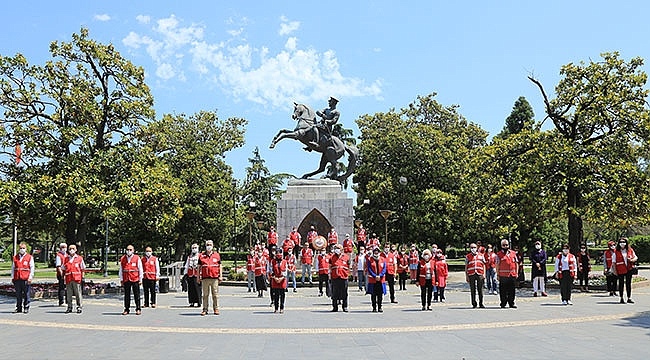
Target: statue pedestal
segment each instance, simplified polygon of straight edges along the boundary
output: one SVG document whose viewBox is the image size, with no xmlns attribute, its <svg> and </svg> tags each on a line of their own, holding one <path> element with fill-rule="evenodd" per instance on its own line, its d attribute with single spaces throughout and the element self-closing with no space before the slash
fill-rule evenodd
<svg viewBox="0 0 650 360">
<path fill-rule="evenodd" d="M 335 228 L 339 236 L 339 243 L 343 242 L 346 233 L 353 237 L 354 222 L 353 207 L 353 201 L 342 188 L 338 181 L 324 179 L 316 180 L 293 179 L 288 182 L 287 190 L 277 202 L 277 222 L 276 226 L 279 236 L 283 239 L 291 230 L 293 226 L 297 227 L 304 244 L 311 226 L 315 227 L 319 235 L 326 237 L 331 227 Z"/>
</svg>

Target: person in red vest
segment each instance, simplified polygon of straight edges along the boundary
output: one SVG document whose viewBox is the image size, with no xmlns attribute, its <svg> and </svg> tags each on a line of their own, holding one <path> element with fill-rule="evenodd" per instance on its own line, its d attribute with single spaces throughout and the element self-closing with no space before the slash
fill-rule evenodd
<svg viewBox="0 0 650 360">
<path fill-rule="evenodd" d="M 364 228 L 363 224 L 359 224 L 359 227 L 357 231 L 356 242 L 357 240 L 357 251 L 359 251 L 362 247 L 365 248 L 366 246 L 366 241 L 367 237 L 365 228 Z"/>
<path fill-rule="evenodd" d="M 83 258 L 76 254 L 76 245 L 71 244 L 68 251 L 70 253 L 65 257 L 63 265 L 61 267 L 64 272 L 67 294 L 67 308 L 65 312 L 67 314 L 72 312 L 73 305 L 72 304 L 72 297 L 74 294 L 77 306 L 76 311 L 78 313 L 82 313 L 82 292 L 81 285 L 85 268 L 85 264 Z"/>
<path fill-rule="evenodd" d="M 312 249 L 312 251 L 315 249 L 313 243 L 313 242 L 318 236 L 318 232 L 316 231 L 314 226 L 312 225 L 310 228 L 310 230 L 307 235 L 307 241 L 309 245 L 310 249 Z"/>
<path fill-rule="evenodd" d="M 603 273 L 606 277 L 607 287 L 607 291 L 609 292 L 609 296 L 617 296 L 617 277 L 615 268 L 616 262 L 616 245 L 614 241 L 607 241 L 608 249 L 604 252 L 603 257 L 603 262 L 604 266 Z"/>
<path fill-rule="evenodd" d="M 290 238 L 293 243 L 293 247 L 292 245 L 293 251 L 295 256 L 298 257 L 302 242 L 301 240 L 302 238 L 300 233 L 298 232 L 296 227 L 294 226 L 291 231 L 289 235 Z"/>
<path fill-rule="evenodd" d="M 201 314 L 203 316 L 207 315 L 208 309 L 208 300 L 211 294 L 213 305 L 213 312 L 215 315 L 219 315 L 218 302 L 218 292 L 219 282 L 222 281 L 222 271 L 220 254 L 214 249 L 213 241 L 208 239 L 205 243 L 205 251 L 199 256 L 199 281 L 202 285 L 203 303 L 203 310 Z"/>
<path fill-rule="evenodd" d="M 387 270 L 387 265 L 385 259 L 380 255 L 380 251 L 378 247 L 375 247 L 372 252 L 372 256 L 368 258 L 366 266 L 368 277 L 366 293 L 371 295 L 372 312 L 383 312 L 382 305 L 383 297 L 386 293 L 386 288 L 385 277 Z"/>
<path fill-rule="evenodd" d="M 254 260 L 255 256 L 255 252 L 253 248 L 251 248 L 249 253 L 247 256 L 247 263 L 246 267 L 247 273 L 247 284 L 248 292 L 255 291 L 256 291 L 255 284 L 255 264 Z"/>
<path fill-rule="evenodd" d="M 278 245 L 278 234 L 273 226 L 272 227 L 271 225 L 270 230 L 267 234 L 267 247 L 270 251 L 271 247 L 277 247 Z"/>
<path fill-rule="evenodd" d="M 305 283 L 305 278 L 307 277 L 309 285 L 313 285 L 312 278 L 313 250 L 312 249 L 309 242 L 305 242 L 302 248 L 300 257 L 301 265 L 301 274 L 302 276 L 301 283 L 304 287 Z"/>
<path fill-rule="evenodd" d="M 560 288 L 562 303 L 564 305 L 573 305 L 571 298 L 572 287 L 574 279 L 577 277 L 577 266 L 578 268 L 576 257 L 570 253 L 569 246 L 568 244 L 563 244 L 562 253 L 558 255 L 555 261 L 555 276 L 560 280 Z"/>
<path fill-rule="evenodd" d="M 418 280 L 416 286 L 420 287 L 420 292 L 422 308 L 424 312 L 426 304 L 426 310 L 431 311 L 431 304 L 435 278 L 435 262 L 431 255 L 431 251 L 428 249 L 424 249 L 422 257 L 418 262 L 418 266 L 416 271 Z"/>
<path fill-rule="evenodd" d="M 266 278 L 265 280 L 267 265 L 267 261 L 262 250 L 258 250 L 258 251 L 254 259 L 254 263 L 255 265 L 254 269 L 255 279 L 255 286 L 258 293 L 258 297 L 263 297 L 263 291 L 267 289 L 266 284 Z"/>
<path fill-rule="evenodd" d="M 409 273 L 411 281 L 411 283 L 415 283 L 420 281 L 419 280 L 416 274 L 417 269 L 418 269 L 420 258 L 415 244 L 412 244 L 408 255 L 409 265 Z"/>
<path fill-rule="evenodd" d="M 316 270 L 319 276 L 318 280 L 319 280 L 318 284 L 319 292 L 318 296 L 323 296 L 323 285 L 326 289 L 326 294 L 329 298 L 330 294 L 328 283 L 329 278 L 328 273 L 329 275 L 329 256 L 323 248 L 318 255 L 316 261 L 316 266 L 317 266 Z"/>
<path fill-rule="evenodd" d="M 201 306 L 202 293 L 200 284 L 198 280 L 199 272 L 199 247 L 196 243 L 191 245 L 191 251 L 187 258 L 185 266 L 185 275 L 187 276 L 188 298 L 189 306 L 193 308 L 196 303 L 197 308 Z"/>
<path fill-rule="evenodd" d="M 144 306 L 146 309 L 150 303 L 152 308 L 156 308 L 156 281 L 160 279 L 160 267 L 158 258 L 152 255 L 152 247 L 145 247 L 145 256 L 141 258 L 143 270 L 143 276 Z"/>
<path fill-rule="evenodd" d="M 30 295 L 31 289 L 31 284 L 34 274 L 34 261 L 32 256 L 27 251 L 27 244 L 21 241 L 17 254 L 13 256 L 12 260 L 11 275 L 12 281 L 14 285 L 16 293 L 16 308 L 13 313 L 29 313 L 29 309 L 31 301 Z"/>
<path fill-rule="evenodd" d="M 378 248 L 380 245 L 380 243 L 376 233 L 373 233 L 371 237 L 368 239 L 368 243 L 367 248 L 366 246 L 367 251 L 374 251 L 372 250 L 376 247 Z"/>
<path fill-rule="evenodd" d="M 446 302 L 445 293 L 444 293 L 448 276 L 448 266 L 443 253 L 442 254 L 442 249 L 438 249 L 435 259 L 435 269 L 434 273 L 435 277 L 434 290 L 434 301 L 435 303 L 439 297 L 440 302 Z"/>
<path fill-rule="evenodd" d="M 466 280 L 470 285 L 472 307 L 477 308 L 477 304 L 480 308 L 485 308 L 483 301 L 483 286 L 485 278 L 485 259 L 483 254 L 478 251 L 478 245 L 473 242 L 470 246 L 470 253 L 466 254 L 465 265 Z M 478 290 L 478 304 L 476 300 L 476 294 Z"/>
<path fill-rule="evenodd" d="M 327 236 L 328 242 L 328 246 L 332 246 L 333 245 L 338 244 L 339 240 L 338 234 L 337 233 L 334 227 L 333 226 Z"/>
<path fill-rule="evenodd" d="M 297 261 L 295 256 L 291 250 L 290 252 L 286 253 L 285 254 L 285 259 L 287 266 L 287 282 L 290 278 L 291 279 L 293 286 L 293 292 L 297 292 L 296 283 L 297 283 L 296 278 L 296 263 Z"/>
<path fill-rule="evenodd" d="M 585 243 L 581 243 L 580 246 L 580 252 L 576 255 L 578 266 L 578 278 L 580 287 L 582 292 L 589 292 L 589 275 L 591 268 L 591 261 L 590 256 Z"/>
<path fill-rule="evenodd" d="M 390 246 L 389 244 L 385 244 L 384 252 L 380 255 L 385 259 L 387 267 L 385 278 L 387 283 L 390 296 L 390 303 L 398 303 L 395 299 L 395 289 L 394 285 L 395 281 L 395 276 L 397 272 L 397 258 L 395 252 L 395 245 Z"/>
<path fill-rule="evenodd" d="M 63 305 L 66 300 L 65 294 L 66 292 L 66 286 L 64 277 L 64 273 L 61 267 L 64 263 L 67 255 L 67 244 L 63 242 L 59 244 L 59 250 L 56 254 L 55 262 L 57 278 L 58 282 L 58 298 L 59 306 L 63 306 Z"/>
<path fill-rule="evenodd" d="M 618 287 L 620 298 L 620 303 L 623 304 L 625 303 L 624 299 L 623 288 L 625 284 L 627 298 L 627 303 L 633 304 L 634 302 L 631 298 L 631 282 L 633 273 L 632 271 L 638 259 L 633 248 L 628 246 L 628 239 L 625 237 L 620 237 L 616 250 L 616 254 L 615 267 L 618 278 Z"/>
<path fill-rule="evenodd" d="M 500 307 L 504 309 L 507 303 L 510 308 L 516 308 L 515 301 L 515 284 L 518 274 L 518 265 L 519 263 L 515 252 L 510 249 L 510 245 L 508 239 L 504 239 L 500 241 L 502 250 L 497 253 L 497 279 L 499 283 Z"/>
<path fill-rule="evenodd" d="M 348 290 L 349 268 L 349 263 L 350 261 L 347 255 L 343 253 L 343 247 L 341 244 L 333 245 L 333 253 L 329 259 L 330 267 L 331 295 L 333 308 L 331 312 L 337 312 L 339 302 L 341 303 L 343 312 L 348 312 Z"/>
<path fill-rule="evenodd" d="M 346 234 L 343 243 L 343 253 L 347 255 L 351 262 L 353 258 L 352 256 L 354 249 L 354 244 L 352 240 L 351 239 L 349 234 Z"/>
<path fill-rule="evenodd" d="M 275 308 L 274 313 L 278 312 L 283 313 L 284 311 L 285 295 L 285 291 L 287 288 L 287 279 L 286 274 L 287 268 L 287 264 L 283 257 L 283 250 L 277 247 L 274 258 L 271 261 L 270 268 L 271 270 L 269 275 L 271 287 L 271 291 L 274 307 Z"/>
<path fill-rule="evenodd" d="M 283 251 L 283 254 L 285 254 L 290 251 L 291 252 L 293 252 L 293 249 L 294 245 L 293 240 L 290 239 L 290 235 L 287 235 L 283 241 L 281 247 Z"/>
<path fill-rule="evenodd" d="M 118 276 L 124 289 L 124 310 L 122 315 L 127 315 L 130 313 L 131 295 L 132 291 L 136 307 L 136 315 L 141 315 L 140 286 L 142 284 L 143 272 L 142 263 L 138 255 L 134 254 L 134 249 L 133 245 L 127 245 L 126 252 L 121 258 Z"/>
<path fill-rule="evenodd" d="M 496 254 L 493 250 L 493 246 L 490 244 L 488 244 L 487 251 L 485 255 L 486 265 L 486 278 L 487 284 L 488 294 L 497 294 L 497 285 L 496 268 L 496 264 L 498 259 Z"/>
<path fill-rule="evenodd" d="M 406 279 L 410 276 L 409 269 L 409 257 L 404 247 L 402 247 L 397 257 L 397 271 L 399 278 L 399 290 L 402 291 L 402 290 L 406 291 Z"/>
</svg>

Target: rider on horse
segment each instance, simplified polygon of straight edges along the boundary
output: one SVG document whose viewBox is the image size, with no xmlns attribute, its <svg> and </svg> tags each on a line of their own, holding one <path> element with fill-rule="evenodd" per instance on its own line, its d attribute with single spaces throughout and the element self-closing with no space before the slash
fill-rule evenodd
<svg viewBox="0 0 650 360">
<path fill-rule="evenodd" d="M 320 116 L 323 120 L 321 122 L 317 122 L 309 131 L 314 132 L 314 140 L 308 143 L 315 148 L 319 147 L 320 139 L 321 135 L 319 129 L 322 129 L 323 134 L 326 138 L 325 144 L 329 143 L 331 139 L 332 134 L 332 129 L 333 125 L 337 123 L 340 116 L 340 112 L 336 108 L 338 101 L 335 97 L 330 97 L 328 101 L 329 108 L 324 108 L 322 112 L 320 111 L 316 111 L 316 115 Z"/>
</svg>

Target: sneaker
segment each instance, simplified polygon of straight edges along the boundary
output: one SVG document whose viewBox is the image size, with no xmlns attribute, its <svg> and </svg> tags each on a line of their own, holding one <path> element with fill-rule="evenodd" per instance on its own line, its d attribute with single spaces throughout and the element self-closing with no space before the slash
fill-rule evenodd
<svg viewBox="0 0 650 360">
<path fill-rule="evenodd" d="M 621 298 L 620 301 L 621 304 L 625 304 L 625 302 L 623 298 Z"/>
<path fill-rule="evenodd" d="M 630 298 L 628 298 L 627 303 L 632 304 L 634 304 L 634 301 Z"/>
<path fill-rule="evenodd" d="M 394 300 L 391 300 L 391 303 L 397 304 L 398 302 Z"/>
<path fill-rule="evenodd" d="M 348 310 L 347 308 L 343 308 L 343 312 L 346 312 L 347 314 Z"/>
<path fill-rule="evenodd" d="M 512 305 L 508 307 L 511 307 L 509 308 L 515 309 L 518 307 L 516 305 Z"/>
<path fill-rule="evenodd" d="M 439 300 L 443 303 L 446 303 L 446 300 L 444 299 Z"/>
<path fill-rule="evenodd" d="M 82 308 L 77 308 L 76 312 L 78 313 L 76 314 L 81 314 L 82 312 Z"/>
<path fill-rule="evenodd" d="M 549 295 L 545 292 L 542 292 L 541 295 L 542 297 L 546 297 Z"/>
<path fill-rule="evenodd" d="M 128 315 L 129 314 L 129 310 L 124 310 L 122 314 L 123 315 Z"/>
<path fill-rule="evenodd" d="M 421 310 L 424 311 L 425 311 L 425 306 L 422 306 Z"/>
<path fill-rule="evenodd" d="M 568 300 L 567 303 L 569 305 L 573 305 L 572 301 L 570 300 Z"/>
<path fill-rule="evenodd" d="M 201 316 L 206 316 L 207 315 L 207 311 L 202 311 L 201 314 Z"/>
<path fill-rule="evenodd" d="M 537 297 L 538 296 L 536 291 L 535 293 L 534 291 L 533 296 L 533 297 Z"/>
<path fill-rule="evenodd" d="M 23 312 L 24 314 L 28 314 L 29 312 L 29 308 L 25 308 Z"/>
<path fill-rule="evenodd" d="M 381 308 L 379 308 L 378 311 L 379 313 L 383 313 L 383 309 Z"/>
<path fill-rule="evenodd" d="M 432 309 L 429 305 L 427 308 L 428 311 L 432 311 Z"/>
<path fill-rule="evenodd" d="M 280 311 L 280 314 L 282 314 L 284 313 L 284 309 L 280 309 L 279 313 Z M 344 309 L 344 311 L 345 311 L 345 310 Z"/>
<path fill-rule="evenodd" d="M 297 289 L 294 288 L 293 291 L 294 293 L 297 292 Z"/>
<path fill-rule="evenodd" d="M 485 309 L 486 308 L 483 304 L 479 304 L 479 308 Z"/>
<path fill-rule="evenodd" d="M 567 301 L 565 300 L 563 300 L 562 303 L 562 305 L 567 305 Z"/>
<path fill-rule="evenodd" d="M 139 310 L 136 310 L 136 315 L 141 315 L 141 310 L 137 309 Z"/>
<path fill-rule="evenodd" d="M 72 312 L 72 310 L 73 309 L 69 308 L 67 310 L 66 308 L 65 314 L 68 314 Z"/>
<path fill-rule="evenodd" d="M 215 309 L 213 313 L 215 314 L 213 315 L 219 315 L 220 314 L 218 309 Z"/>
</svg>

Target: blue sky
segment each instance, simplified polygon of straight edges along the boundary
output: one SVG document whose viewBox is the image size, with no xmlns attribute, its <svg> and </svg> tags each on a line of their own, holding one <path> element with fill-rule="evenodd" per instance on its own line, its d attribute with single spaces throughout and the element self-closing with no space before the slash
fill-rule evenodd
<svg viewBox="0 0 650 360">
<path fill-rule="evenodd" d="M 217 110 L 220 118 L 243 117 L 249 121 L 245 146 L 227 155 L 227 161 L 241 180 L 254 148 L 258 145 L 271 173 L 288 172 L 299 176 L 318 167 L 318 154 L 303 152 L 299 143 L 285 140 L 272 150 L 267 149 L 272 137 L 280 128 L 294 128 L 290 117 L 293 101 L 309 104 L 316 109 L 326 107 L 329 95 L 340 99 L 341 122 L 359 134 L 355 121 L 359 116 L 405 107 L 418 96 L 436 92 L 438 101 L 445 105 L 457 104 L 464 116 L 493 135 L 500 131 L 517 98 L 524 95 L 533 107 L 538 120 L 544 117 L 540 94 L 525 76 L 532 74 L 542 81 L 550 93 L 558 81 L 560 66 L 570 62 L 596 60 L 602 52 L 619 51 L 625 60 L 637 55 L 650 60 L 648 15 L 650 8 L 648 1 L 403 1 L 149 1 L 114 1 L 11 1 L 4 5 L 1 13 L 0 54 L 8 56 L 21 52 L 32 64 L 42 64 L 49 58 L 48 45 L 53 40 L 67 41 L 83 26 L 89 28 L 91 38 L 103 43 L 113 43 L 124 56 L 146 71 L 148 84 L 154 96 L 157 117 L 173 112 L 190 114 L 202 110 Z"/>
</svg>

